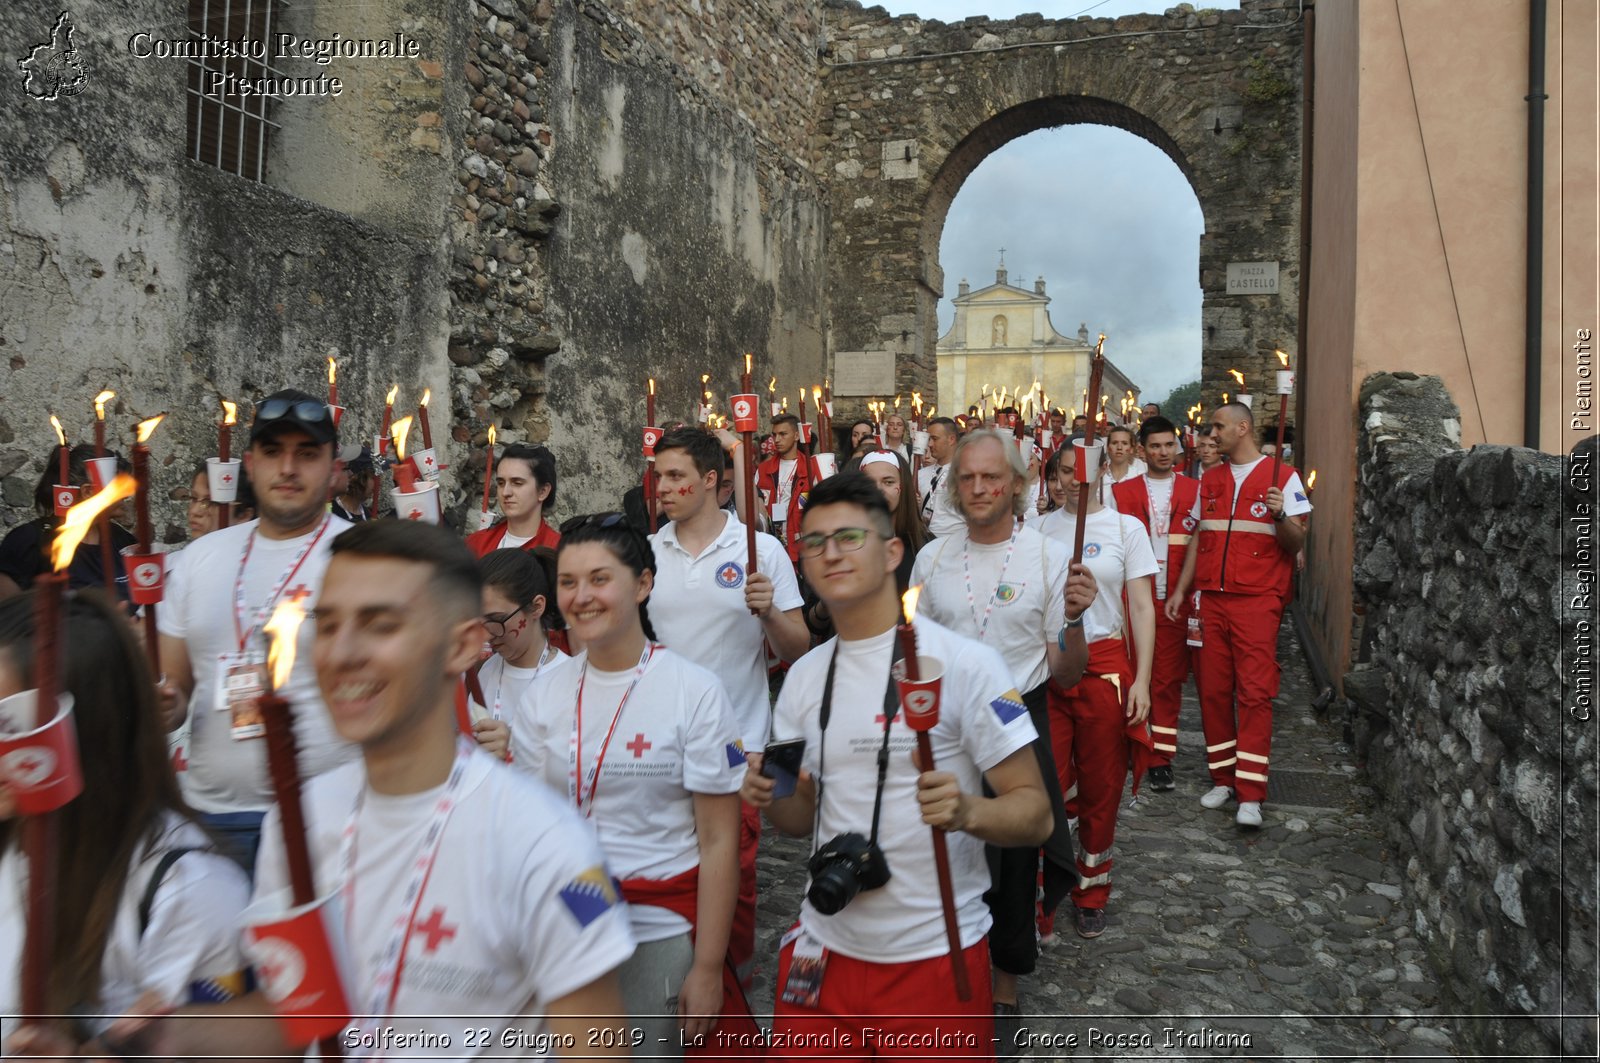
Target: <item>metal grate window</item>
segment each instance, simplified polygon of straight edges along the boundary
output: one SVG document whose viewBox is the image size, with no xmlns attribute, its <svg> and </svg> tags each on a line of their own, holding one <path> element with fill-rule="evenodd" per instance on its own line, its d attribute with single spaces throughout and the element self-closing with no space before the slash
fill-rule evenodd
<svg viewBox="0 0 1600 1063">
<path fill-rule="evenodd" d="M 226 75 L 252 80 L 279 74 L 269 64 L 274 15 L 284 7 L 282 0 L 188 0 L 189 37 L 199 46 L 214 40 L 250 46 L 222 52 L 202 47 L 188 62 L 187 115 L 188 154 L 191 159 L 255 181 L 262 181 L 270 131 L 280 127 L 267 118 L 269 96 L 262 94 L 240 94 Z"/>
</svg>

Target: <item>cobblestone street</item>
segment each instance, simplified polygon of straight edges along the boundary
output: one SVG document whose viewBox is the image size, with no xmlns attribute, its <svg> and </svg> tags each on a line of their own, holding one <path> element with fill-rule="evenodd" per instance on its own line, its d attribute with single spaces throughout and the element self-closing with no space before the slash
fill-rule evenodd
<svg viewBox="0 0 1600 1063">
<path fill-rule="evenodd" d="M 1191 683 L 1186 690 L 1173 791 L 1125 799 L 1118 830 L 1108 931 L 1092 942 L 1075 935 L 1069 899 L 1058 916 L 1057 938 L 1043 948 L 1038 971 L 1023 981 L 1022 1008 L 1033 1058 L 1161 1056 L 1350 1059 L 1397 1055 L 1451 1058 L 1456 1038 L 1453 1019 L 1437 1016 L 1437 980 L 1413 931 L 1414 914 L 1402 901 L 1404 866 L 1386 846 L 1379 810 L 1335 723 L 1319 720 L 1310 707 L 1313 690 L 1290 623 L 1279 634 L 1283 681 L 1276 707 L 1271 786 L 1263 830 L 1244 833 L 1233 823 L 1233 809 L 1205 811 L 1197 800 L 1211 786 L 1203 766 L 1199 711 Z M 778 937 L 792 922 L 804 892 L 807 842 L 780 838 L 769 829 L 761 853 L 756 1008 L 770 1012 Z"/>
</svg>

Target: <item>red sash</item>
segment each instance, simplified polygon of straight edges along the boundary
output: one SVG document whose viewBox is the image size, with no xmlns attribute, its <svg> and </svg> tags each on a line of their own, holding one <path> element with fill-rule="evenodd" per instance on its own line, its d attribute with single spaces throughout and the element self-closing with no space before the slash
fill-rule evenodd
<svg viewBox="0 0 1600 1063">
<path fill-rule="evenodd" d="M 685 1048 L 685 1056 L 727 1055 L 727 1050 L 718 1045 L 737 1044 L 745 1055 L 759 1054 L 757 1048 L 761 1043 L 760 1033 L 731 958 L 725 957 L 723 968 L 723 1012 L 711 1034 L 697 1047 Z M 697 919 L 698 885 L 698 865 L 668 879 L 633 878 L 619 881 L 623 898 L 630 904 L 659 906 L 677 914 L 691 923 L 691 940 Z"/>
<path fill-rule="evenodd" d="M 1103 678 L 1109 682 L 1113 676 L 1119 692 L 1119 701 L 1125 709 L 1127 694 L 1135 675 L 1125 644 L 1120 638 L 1107 638 L 1088 644 L 1088 662 L 1084 678 Z M 1129 757 L 1132 774 L 1132 793 L 1137 796 L 1144 773 L 1153 754 L 1153 740 L 1147 720 L 1126 725 L 1125 734 L 1129 744 Z"/>
</svg>

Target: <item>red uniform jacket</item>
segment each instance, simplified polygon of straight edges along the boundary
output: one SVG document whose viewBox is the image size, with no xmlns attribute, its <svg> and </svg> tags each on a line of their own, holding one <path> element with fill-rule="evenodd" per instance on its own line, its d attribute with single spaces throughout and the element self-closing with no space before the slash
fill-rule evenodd
<svg viewBox="0 0 1600 1063">
<path fill-rule="evenodd" d="M 1200 520 L 1196 535 L 1195 589 L 1246 594 L 1274 594 L 1286 599 L 1291 589 L 1294 556 L 1280 548 L 1276 538 L 1276 526 L 1265 500 L 1272 481 L 1272 461 L 1263 459 L 1247 476 L 1230 511 L 1234 482 L 1230 465 L 1225 462 L 1205 473 L 1200 482 Z M 1276 486 L 1283 491 L 1295 470 L 1286 464 L 1281 467 Z"/>
<path fill-rule="evenodd" d="M 782 520 L 785 525 L 784 536 L 786 548 L 792 561 L 798 562 L 799 549 L 795 539 L 800 532 L 800 519 L 803 500 L 810 490 L 822 477 L 815 458 L 802 454 L 795 464 L 793 472 L 794 479 L 785 515 L 771 514 L 774 520 Z M 765 505 L 775 504 L 780 492 L 779 476 L 780 458 L 775 455 L 762 461 L 757 468 L 757 485 Z"/>
<path fill-rule="evenodd" d="M 1192 514 L 1195 500 L 1199 492 L 1199 480 L 1175 472 L 1168 529 L 1167 584 L 1169 591 L 1174 587 L 1181 572 L 1196 522 Z M 1148 533 L 1151 527 L 1150 501 L 1145 476 L 1140 475 L 1113 485 L 1113 491 L 1119 512 L 1139 519 Z"/>
<path fill-rule="evenodd" d="M 494 550 L 499 549 L 508 531 L 508 522 L 502 521 L 488 528 L 468 535 L 465 540 L 466 545 L 476 558 L 481 558 Z M 520 548 L 529 551 L 542 546 L 554 550 L 560 545 L 560 533 L 542 520 L 540 526 L 534 537 Z"/>
</svg>

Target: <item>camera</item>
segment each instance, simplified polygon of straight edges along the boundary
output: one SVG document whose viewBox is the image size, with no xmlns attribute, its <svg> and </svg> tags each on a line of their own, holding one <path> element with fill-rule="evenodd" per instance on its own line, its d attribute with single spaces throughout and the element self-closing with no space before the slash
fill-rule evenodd
<svg viewBox="0 0 1600 1063">
<path fill-rule="evenodd" d="M 816 911 L 825 916 L 840 912 L 862 889 L 870 890 L 882 887 L 891 877 L 885 856 L 877 843 L 855 833 L 847 833 L 837 836 L 819 848 L 808 861 L 808 870 L 812 879 L 806 897 Z"/>
</svg>

